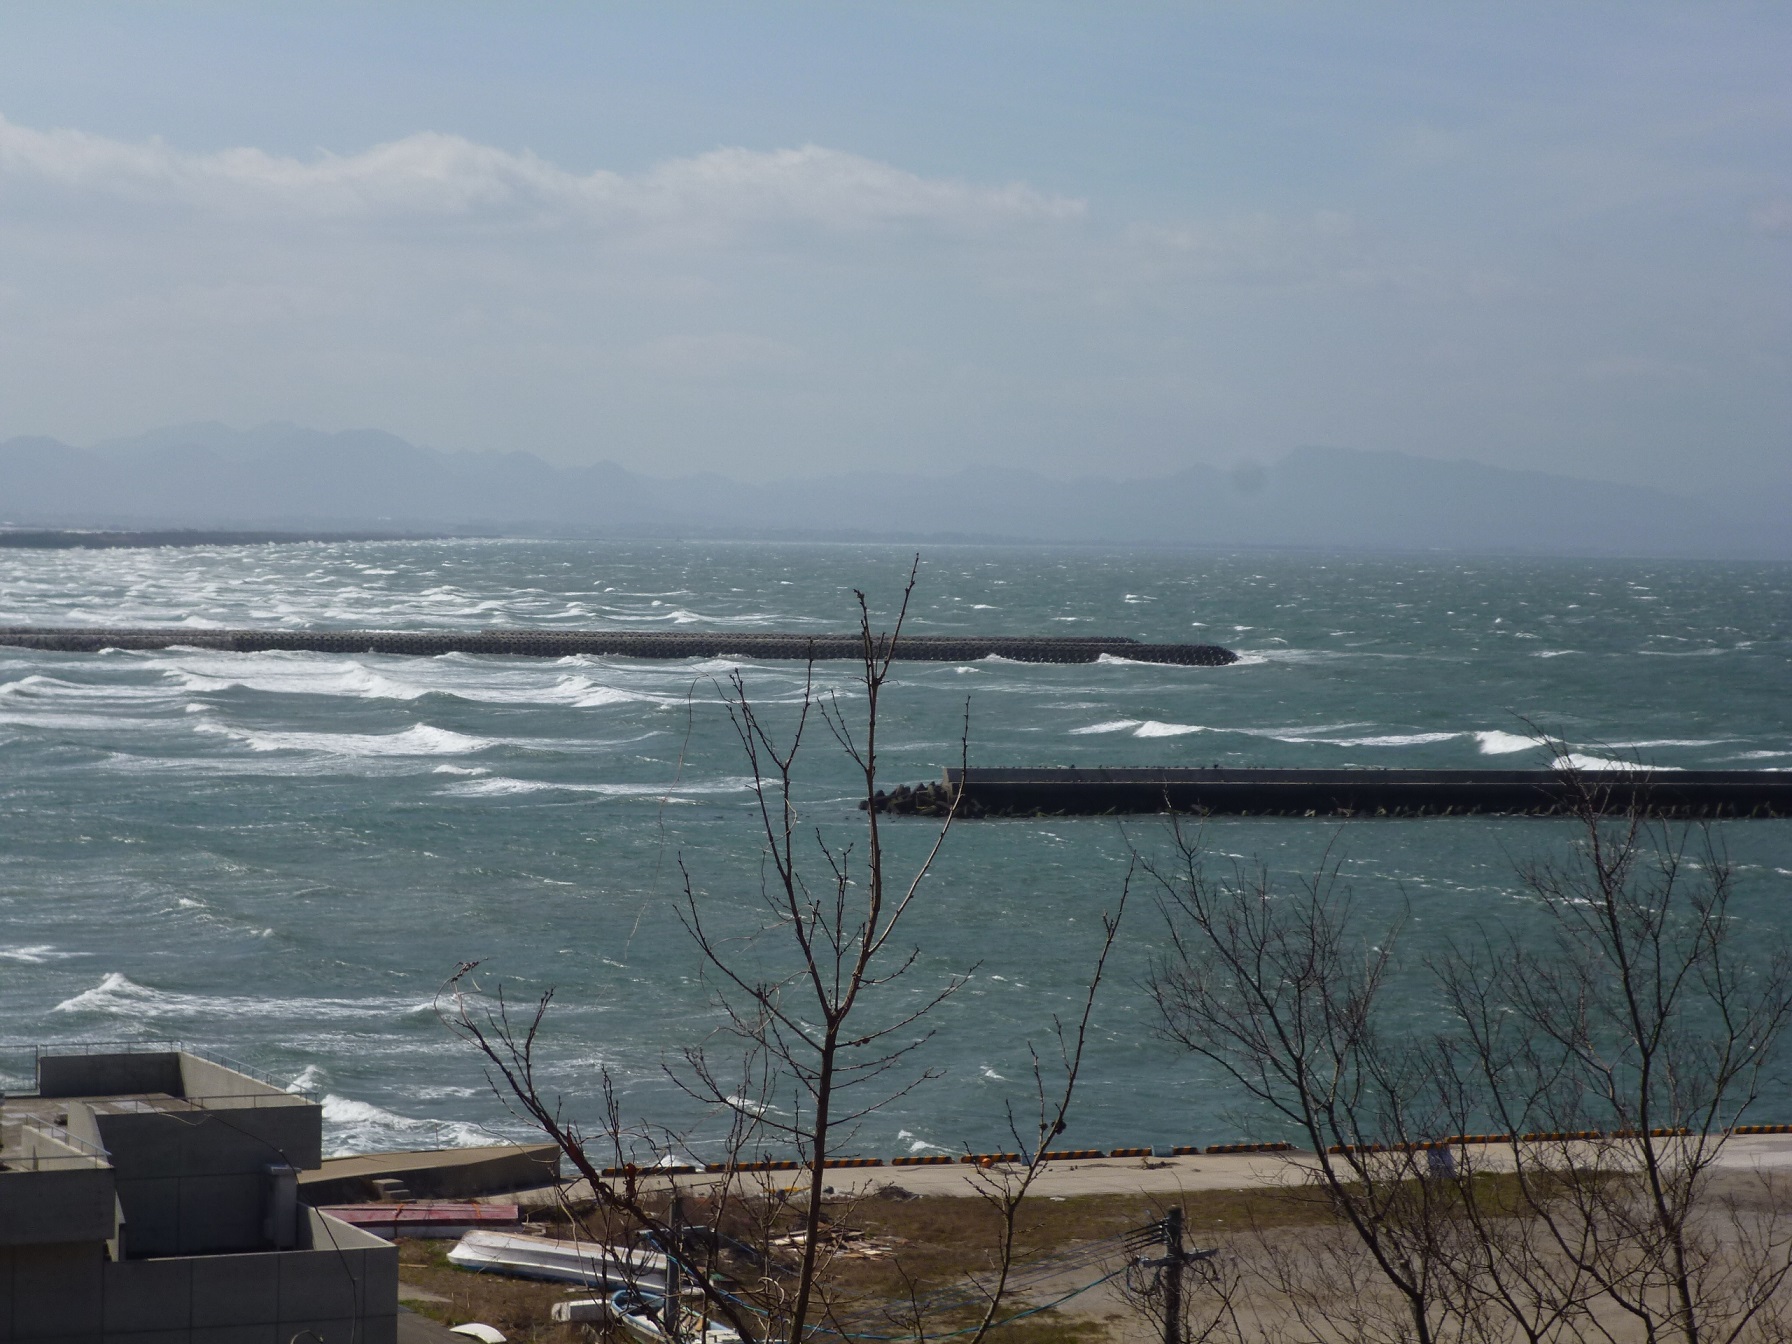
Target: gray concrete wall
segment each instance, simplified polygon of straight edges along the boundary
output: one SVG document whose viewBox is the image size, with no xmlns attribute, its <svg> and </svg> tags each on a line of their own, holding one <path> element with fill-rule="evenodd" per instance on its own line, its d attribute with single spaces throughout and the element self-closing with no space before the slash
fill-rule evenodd
<svg viewBox="0 0 1792 1344">
<path fill-rule="evenodd" d="M 234 1070 L 183 1052 L 177 1059 L 182 1091 L 178 1095 L 193 1098 L 214 1098 L 248 1096 L 281 1097 L 293 1095 Z"/>
<path fill-rule="evenodd" d="M 297 1336 L 319 1344 L 396 1344 L 397 1250 L 366 1233 L 313 1213 L 305 1229 L 307 1248 L 290 1252 L 105 1262 L 97 1246 L 66 1245 L 0 1248 L 0 1340 L 8 1344 L 285 1344 Z"/>
<path fill-rule="evenodd" d="M 208 1254 L 265 1249 L 264 1223 L 269 1187 L 266 1167 L 280 1161 L 300 1168 L 321 1162 L 321 1110 L 294 1097 L 291 1104 L 212 1110 L 107 1114 L 102 1109 L 92 1117 L 117 1173 L 116 1190 L 128 1226 L 127 1251 L 131 1257 Z"/>
<path fill-rule="evenodd" d="M 0 1169 L 0 1246 L 89 1241 L 103 1242 L 115 1236 L 115 1193 L 113 1169 L 100 1164 L 76 1161 L 30 1169 Z"/>
<path fill-rule="evenodd" d="M 470 1150 L 375 1154 L 326 1161 L 320 1170 L 301 1174 L 299 1183 L 302 1199 L 311 1204 L 357 1203 L 375 1197 L 370 1181 L 385 1177 L 399 1179 L 418 1199 L 462 1199 L 554 1185 L 560 1180 L 561 1152 L 555 1144 L 490 1147 Z"/>
<path fill-rule="evenodd" d="M 111 1239 L 116 1233 L 115 1172 L 98 1154 L 88 1152 L 32 1125 L 21 1124 L 10 1128 L 5 1138 L 4 1165 L 0 1167 L 0 1246 Z"/>
<path fill-rule="evenodd" d="M 43 1056 L 38 1059 L 38 1092 L 48 1098 L 139 1094 L 160 1092 L 179 1096 L 182 1085 L 180 1058 L 175 1052 L 129 1053 Z"/>
</svg>

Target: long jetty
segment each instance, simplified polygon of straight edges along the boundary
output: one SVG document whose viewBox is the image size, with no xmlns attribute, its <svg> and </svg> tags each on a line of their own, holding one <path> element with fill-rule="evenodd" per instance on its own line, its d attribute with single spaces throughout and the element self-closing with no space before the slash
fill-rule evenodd
<svg viewBox="0 0 1792 1344">
<path fill-rule="evenodd" d="M 950 768 L 936 783 L 898 789 L 877 799 L 878 811 L 943 817 L 957 798 L 957 815 L 963 818 L 1143 814 L 1177 812 L 1240 816 L 1325 817 L 1426 817 L 1481 814 L 1560 815 L 1571 811 L 1586 789 L 1613 810 L 1635 808 L 1658 817 L 1792 818 L 1792 771 L 1614 770 L 1576 776 L 1557 770 L 1471 770 L 1211 768 Z"/>
<path fill-rule="evenodd" d="M 462 630 L 272 630 L 177 627 L 0 627 L 0 645 L 64 652 L 95 652 L 106 649 L 149 650 L 184 647 L 247 653 L 281 651 L 429 656 L 457 653 L 555 658 L 576 655 L 602 655 L 648 659 L 735 657 L 759 660 L 860 660 L 865 646 L 859 635 L 831 634 L 491 628 Z M 1128 638 L 905 635 L 896 643 L 894 657 L 914 661 L 967 662 L 993 656 L 1028 663 L 1093 663 L 1105 656 L 1137 662 L 1189 666 L 1223 666 L 1238 660 L 1231 650 L 1207 644 L 1148 644 Z"/>
</svg>

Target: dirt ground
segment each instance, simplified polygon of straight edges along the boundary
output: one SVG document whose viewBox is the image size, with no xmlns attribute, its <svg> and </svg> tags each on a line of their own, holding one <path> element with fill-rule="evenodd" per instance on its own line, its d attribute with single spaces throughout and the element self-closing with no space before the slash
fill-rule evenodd
<svg viewBox="0 0 1792 1344">
<path fill-rule="evenodd" d="M 1331 1208 L 1305 1181 L 1309 1157 L 1215 1155 L 1168 1160 L 1119 1160 L 1056 1164 L 1043 1173 L 1017 1224 L 1017 1260 L 1027 1282 L 1014 1296 L 1012 1310 L 1041 1307 L 1123 1265 L 1128 1254 L 1114 1239 L 1160 1220 L 1172 1205 L 1182 1208 L 1189 1247 L 1220 1249 L 1241 1264 L 1276 1243 L 1302 1256 L 1320 1247 L 1332 1222 Z M 913 1337 L 899 1304 L 936 1293 L 992 1267 L 999 1224 L 990 1206 L 974 1197 L 976 1175 L 966 1167 L 842 1169 L 829 1200 L 829 1305 L 840 1330 L 863 1335 Z M 414 1310 L 449 1325 L 478 1321 L 498 1327 L 513 1341 L 565 1344 L 596 1338 L 588 1327 L 551 1324 L 547 1316 L 553 1302 L 591 1294 L 589 1290 L 462 1271 L 446 1262 L 450 1241 L 402 1241 L 401 1298 Z M 1157 1326 L 1126 1296 L 1122 1277 L 1001 1328 L 1001 1344 L 1145 1344 L 1159 1337 Z M 1780 1201 L 1779 1183 L 1792 1173 L 1792 1136 L 1737 1136 L 1728 1150 L 1716 1192 L 1735 1202 Z M 573 1235 L 564 1209 L 583 1193 L 576 1187 L 522 1201 L 549 1235 Z M 692 1223 L 706 1221 L 705 1190 L 714 1183 L 699 1177 L 679 1180 Z M 929 1321 L 933 1336 L 973 1321 L 972 1312 L 942 1310 Z M 604 1241 L 603 1228 L 587 1224 L 582 1233 Z"/>
<path fill-rule="evenodd" d="M 827 1213 L 842 1249 L 829 1262 L 830 1300 L 842 1327 L 869 1334 L 900 1333 L 884 1306 L 936 1292 L 993 1266 L 1000 1223 L 988 1204 L 958 1195 L 919 1195 L 887 1176 L 878 1191 L 829 1200 Z M 1190 1245 L 1213 1245 L 1236 1228 L 1300 1226 L 1330 1218 L 1322 1201 L 1303 1190 L 1222 1190 L 1166 1195 L 1141 1193 L 1044 1196 L 1025 1205 L 1017 1225 L 1018 1260 L 1028 1267 L 1094 1245 L 1159 1221 L 1173 1202 L 1182 1205 Z M 554 1302 L 592 1294 L 590 1290 L 463 1271 L 446 1261 L 451 1241 L 400 1240 L 401 1297 L 412 1309 L 450 1326 L 476 1320 L 500 1328 L 510 1340 L 562 1344 L 591 1337 L 585 1327 L 553 1324 L 547 1317 Z M 1134 1337 L 1139 1331 L 1125 1328 L 1134 1312 L 1117 1291 L 1097 1289 L 1068 1304 L 1002 1328 L 1003 1344 L 1091 1344 Z M 1126 1255 L 1121 1247 L 1108 1247 L 1098 1260 L 1030 1281 L 1014 1310 L 1048 1301 L 1120 1266 Z M 551 1235 L 572 1235 L 570 1226 L 553 1219 L 545 1226 Z M 938 1322 L 946 1329 L 971 1316 L 947 1311 Z M 693 1200 L 687 1209 L 694 1222 L 704 1218 L 703 1205 Z"/>
</svg>

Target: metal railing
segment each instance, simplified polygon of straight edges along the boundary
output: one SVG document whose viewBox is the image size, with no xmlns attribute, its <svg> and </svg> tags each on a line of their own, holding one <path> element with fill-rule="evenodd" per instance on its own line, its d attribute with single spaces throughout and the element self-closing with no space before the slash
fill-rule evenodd
<svg viewBox="0 0 1792 1344">
<path fill-rule="evenodd" d="M 313 1102 L 317 1100 L 314 1088 L 282 1081 L 266 1070 L 210 1047 L 173 1038 L 136 1038 L 128 1040 L 99 1040 L 77 1041 L 50 1045 L 38 1044 L 33 1047 L 33 1079 L 39 1077 L 38 1062 L 46 1056 L 113 1054 L 173 1054 L 183 1053 L 241 1074 L 283 1094 L 303 1097 Z"/>
<path fill-rule="evenodd" d="M 0 1167 L 7 1171 L 34 1171 L 86 1167 L 110 1163 L 110 1155 L 104 1148 L 36 1117 L 26 1116 L 15 1122 L 21 1131 L 29 1131 L 68 1151 L 64 1153 L 25 1152 L 5 1152 L 0 1158 Z"/>
</svg>

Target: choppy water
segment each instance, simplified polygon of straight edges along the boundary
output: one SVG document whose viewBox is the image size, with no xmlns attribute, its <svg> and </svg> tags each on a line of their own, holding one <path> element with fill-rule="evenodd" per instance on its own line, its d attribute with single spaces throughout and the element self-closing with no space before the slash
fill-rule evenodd
<svg viewBox="0 0 1792 1344">
<path fill-rule="evenodd" d="M 760 874 L 745 768 L 714 687 L 734 664 L 164 652 L 69 655 L 0 649 L 0 1042 L 7 1086 L 26 1080 L 32 1043 L 164 1036 L 200 1040 L 320 1089 L 337 1150 L 521 1133 L 431 1009 L 436 989 L 461 961 L 480 958 L 521 995 L 559 986 L 546 1072 L 577 1106 L 590 1102 L 600 1065 L 616 1071 L 629 1114 L 680 1127 L 694 1117 L 661 1062 L 714 1025 L 691 946 L 671 912 L 680 855 L 724 927 L 743 928 Z M 1245 655 L 1235 667 L 901 664 L 887 707 L 885 780 L 918 782 L 952 760 L 968 695 L 974 763 L 1008 764 L 1542 765 L 1526 721 L 1568 736 L 1588 763 L 1625 756 L 1676 767 L 1792 768 L 1792 566 L 931 548 L 927 555 L 913 629 L 1031 634 L 1071 631 L 1225 643 Z M 855 584 L 886 600 L 899 589 L 907 557 L 892 547 L 460 542 L 0 554 L 0 623 L 845 629 Z M 1001 1142 L 1003 1103 L 1024 1096 L 1028 1044 L 1075 1001 L 1101 909 L 1116 898 L 1127 847 L 1114 821 L 967 824 L 953 834 L 912 930 L 922 954 L 914 992 L 976 963 L 923 1057 L 945 1075 L 870 1119 L 855 1146 L 868 1153 Z M 1301 871 L 1333 844 L 1370 911 L 1410 903 L 1412 948 L 1483 918 L 1524 918 L 1512 861 L 1566 837 L 1557 822 L 1454 819 L 1349 824 L 1237 819 L 1209 825 L 1212 846 Z M 1139 981 L 1159 927 L 1137 904 L 1101 1011 L 1084 1101 L 1067 1143 L 1211 1142 L 1236 1136 L 1236 1101 L 1154 1035 Z M 1728 827 L 1753 918 L 1780 923 L 1792 885 L 1792 824 Z M 842 763 L 817 736 L 805 798 L 812 818 L 829 826 L 860 826 Z M 786 709 L 801 690 L 798 666 L 744 665 L 754 695 Z M 821 681 L 849 693 L 844 666 L 823 667 Z M 1135 839 L 1157 843 L 1154 823 L 1133 821 Z"/>
</svg>

